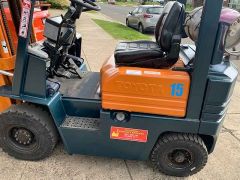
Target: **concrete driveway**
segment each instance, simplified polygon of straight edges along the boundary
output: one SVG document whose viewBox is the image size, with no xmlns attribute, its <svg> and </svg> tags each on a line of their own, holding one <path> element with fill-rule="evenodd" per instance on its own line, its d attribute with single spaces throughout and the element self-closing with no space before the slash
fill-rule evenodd
<svg viewBox="0 0 240 180">
<path fill-rule="evenodd" d="M 62 144 L 60 143 L 56 148 L 52 156 L 44 160 L 37 162 L 18 161 L 0 151 L 0 180 L 17 179 L 21 180 L 32 179 L 55 179 L 57 180 L 62 179 L 91 180 L 105 180 L 109 179 L 114 180 L 150 180 L 173 179 L 181 179 L 179 178 L 169 177 L 153 170 L 149 162 L 132 161 L 128 161 L 116 159 L 78 155 L 69 155 L 65 152 Z M 231 179 L 235 180 L 240 179 L 240 106 L 240 83 L 238 80 L 234 93 L 230 107 L 214 153 L 209 156 L 209 160 L 207 166 L 199 173 L 190 177 L 186 178 L 191 180 L 196 179 Z M 81 32 L 84 38 L 83 43 L 83 52 L 84 56 L 92 70 L 96 71 L 100 69 L 102 62 L 112 54 L 117 42 L 93 22 L 88 15 L 83 14 L 82 18 L 78 23 L 79 31 Z M 60 13 L 59 11 L 52 11 L 51 14 L 56 15 Z"/>
</svg>

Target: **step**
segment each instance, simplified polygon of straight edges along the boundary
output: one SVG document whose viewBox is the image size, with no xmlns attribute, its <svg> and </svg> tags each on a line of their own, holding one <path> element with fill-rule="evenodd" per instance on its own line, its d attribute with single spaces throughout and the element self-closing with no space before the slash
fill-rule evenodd
<svg viewBox="0 0 240 180">
<path fill-rule="evenodd" d="M 78 117 L 67 117 L 64 122 L 61 126 L 63 128 L 73 128 L 89 130 L 99 130 L 100 128 L 99 129 L 100 123 L 100 119 L 94 118 Z"/>
</svg>

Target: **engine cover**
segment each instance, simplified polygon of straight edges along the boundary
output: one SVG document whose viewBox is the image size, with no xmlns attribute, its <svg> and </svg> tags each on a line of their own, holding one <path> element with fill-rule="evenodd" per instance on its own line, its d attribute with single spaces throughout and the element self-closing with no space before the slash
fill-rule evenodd
<svg viewBox="0 0 240 180">
<path fill-rule="evenodd" d="M 189 74 L 185 72 L 175 71 L 168 69 L 153 69 L 147 68 L 125 67 L 116 67 L 113 55 L 103 66 L 101 70 L 101 84 L 102 106 L 103 109 L 112 110 L 118 110 L 130 112 L 136 112 L 170 116 L 179 117 L 185 117 L 190 85 L 190 79 Z M 184 66 L 180 61 L 174 66 Z"/>
</svg>

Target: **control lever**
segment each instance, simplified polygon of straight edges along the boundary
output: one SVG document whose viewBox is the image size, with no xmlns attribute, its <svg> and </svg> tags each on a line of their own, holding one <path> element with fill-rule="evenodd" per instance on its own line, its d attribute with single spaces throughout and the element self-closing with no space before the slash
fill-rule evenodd
<svg viewBox="0 0 240 180">
<path fill-rule="evenodd" d="M 81 58 L 68 54 L 66 54 L 66 58 L 73 59 L 75 61 L 80 62 L 80 64 L 83 64 L 84 62 L 85 61 Z"/>
<path fill-rule="evenodd" d="M 74 30 L 71 28 L 69 28 L 66 32 L 60 39 L 59 41 L 61 45 L 63 42 L 65 42 L 69 39 L 71 34 L 72 34 Z"/>
<path fill-rule="evenodd" d="M 70 55 L 66 55 L 67 58 L 68 56 L 68 60 L 70 64 L 75 71 L 81 79 L 82 78 L 83 78 L 86 73 L 85 71 L 81 71 L 79 67 L 77 65 L 74 60 L 80 61 L 82 65 L 83 62 L 84 61 L 80 58 Z"/>
</svg>

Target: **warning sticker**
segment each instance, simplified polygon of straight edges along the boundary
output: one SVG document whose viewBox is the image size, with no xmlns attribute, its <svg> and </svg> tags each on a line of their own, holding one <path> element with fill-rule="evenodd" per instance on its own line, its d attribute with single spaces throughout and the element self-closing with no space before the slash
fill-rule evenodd
<svg viewBox="0 0 240 180">
<path fill-rule="evenodd" d="M 31 5 L 31 1 L 29 0 L 23 0 L 23 1 L 22 5 L 23 4 L 22 8 L 21 19 L 19 31 L 19 36 L 25 38 L 27 38 L 28 30 L 29 21 L 30 17 Z"/>
<path fill-rule="evenodd" d="M 8 48 L 6 42 L 7 41 L 3 41 L 1 42 L 3 50 L 5 54 L 9 53 Z"/>
<path fill-rule="evenodd" d="M 130 141 L 143 142 L 143 143 L 147 142 L 148 134 L 148 130 L 136 129 L 129 128 L 117 127 L 113 126 L 111 127 L 110 138 L 113 139 L 123 140 Z"/>
</svg>

